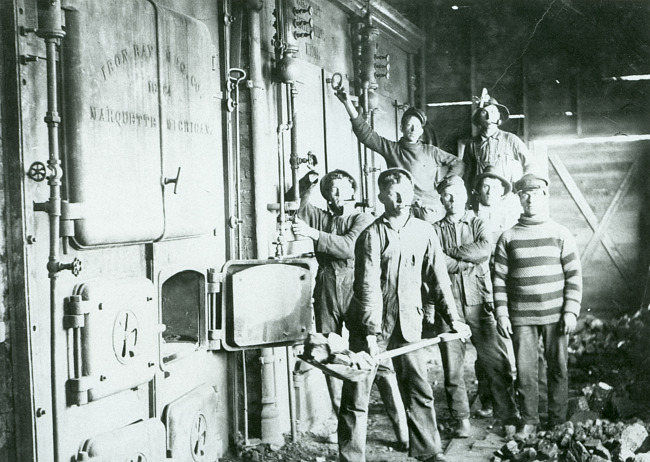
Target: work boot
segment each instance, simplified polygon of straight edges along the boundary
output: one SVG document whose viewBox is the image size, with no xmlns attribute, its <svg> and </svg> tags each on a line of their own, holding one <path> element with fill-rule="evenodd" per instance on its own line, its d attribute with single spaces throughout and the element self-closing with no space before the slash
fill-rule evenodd
<svg viewBox="0 0 650 462">
<path fill-rule="evenodd" d="M 484 407 L 482 408 L 477 410 L 475 414 L 475 417 L 485 419 L 493 417 L 494 413 L 493 408 L 491 407 Z"/>
<path fill-rule="evenodd" d="M 395 450 L 399 452 L 408 452 L 409 448 L 409 442 L 407 441 L 399 441 L 395 443 Z"/>
<path fill-rule="evenodd" d="M 430 457 L 424 460 L 426 461 L 423 462 L 446 462 L 447 460 L 444 454 L 445 453 L 440 452 L 442 453 L 437 453 Z"/>
<path fill-rule="evenodd" d="M 493 432 L 499 436 L 504 438 L 509 441 L 514 439 L 516 432 L 516 426 L 509 424 L 504 425 L 500 424 L 495 424 L 493 428 Z"/>
<path fill-rule="evenodd" d="M 524 424 L 521 430 L 514 435 L 514 439 L 518 441 L 526 441 L 532 436 L 536 435 L 536 426 L 531 424 Z"/>
<path fill-rule="evenodd" d="M 462 419 L 459 423 L 457 427 L 454 432 L 454 437 L 457 438 L 469 438 L 471 433 L 471 427 L 469 419 Z"/>
</svg>

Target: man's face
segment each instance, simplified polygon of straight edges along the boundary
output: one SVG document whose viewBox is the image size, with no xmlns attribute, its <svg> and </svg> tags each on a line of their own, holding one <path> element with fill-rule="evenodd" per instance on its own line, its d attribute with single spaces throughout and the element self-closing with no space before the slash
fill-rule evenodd
<svg viewBox="0 0 650 462">
<path fill-rule="evenodd" d="M 395 183 L 381 189 L 378 197 L 380 201 L 384 206 L 386 215 L 393 217 L 408 215 L 410 206 L 413 200 L 414 193 L 413 186 L 406 178 L 402 178 L 399 183 Z"/>
<path fill-rule="evenodd" d="M 519 192 L 519 197 L 523 210 L 524 216 L 531 217 L 548 215 L 548 195 L 546 189 L 533 189 Z"/>
<path fill-rule="evenodd" d="M 484 129 L 493 124 L 494 125 L 498 124 L 501 116 L 497 106 L 489 105 L 479 110 L 481 111 L 481 116 L 479 117 L 480 127 Z"/>
<path fill-rule="evenodd" d="M 330 187 L 328 193 L 328 202 L 331 209 L 335 214 L 342 214 L 347 204 L 354 203 L 354 190 L 350 181 L 345 178 L 336 178 L 331 181 Z"/>
<path fill-rule="evenodd" d="M 479 184 L 478 192 L 480 204 L 484 206 L 491 206 L 498 203 L 501 199 L 505 190 L 501 181 L 495 178 L 488 177 L 484 177 Z"/>
<path fill-rule="evenodd" d="M 460 185 L 453 185 L 449 186 L 442 192 L 440 196 L 447 215 L 459 215 L 464 213 L 468 197 L 465 187 L 459 184 Z"/>
<path fill-rule="evenodd" d="M 403 135 L 409 142 L 414 143 L 418 141 L 420 137 L 423 133 L 423 128 L 420 119 L 414 116 L 410 116 L 403 121 L 401 129 L 402 129 Z"/>
</svg>

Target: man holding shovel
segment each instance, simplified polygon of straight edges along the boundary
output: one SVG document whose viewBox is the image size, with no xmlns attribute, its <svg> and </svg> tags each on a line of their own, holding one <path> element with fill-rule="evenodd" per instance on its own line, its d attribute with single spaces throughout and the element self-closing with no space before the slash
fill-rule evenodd
<svg viewBox="0 0 650 462">
<path fill-rule="evenodd" d="M 358 237 L 355 252 L 355 276 L 353 300 L 350 308 L 356 327 L 350 331 L 350 348 L 354 351 L 367 351 L 371 356 L 421 340 L 423 322 L 433 323 L 434 309 L 438 310 L 455 332 L 469 333 L 468 327 L 459 320 L 452 293 L 444 256 L 434 230 L 429 224 L 411 216 L 410 211 L 414 192 L 411 174 L 402 168 L 391 168 L 381 173 L 378 178 L 379 198 L 386 211 Z M 432 391 L 427 376 L 427 357 L 422 350 L 416 350 L 391 359 L 400 384 L 407 413 L 409 430 L 410 456 L 432 462 L 445 460 L 437 427 Z M 375 373 L 370 371 L 365 378 L 356 382 L 344 382 L 338 425 L 339 461 L 365 462 L 368 401 Z"/>
</svg>

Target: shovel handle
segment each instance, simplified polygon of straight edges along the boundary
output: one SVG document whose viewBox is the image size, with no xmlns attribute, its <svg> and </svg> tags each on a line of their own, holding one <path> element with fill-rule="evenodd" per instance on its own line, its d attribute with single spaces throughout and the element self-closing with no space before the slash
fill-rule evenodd
<svg viewBox="0 0 650 462">
<path fill-rule="evenodd" d="M 432 338 L 414 342 L 398 348 L 390 350 L 387 350 L 374 356 L 375 361 L 379 361 L 402 355 L 419 349 L 437 344 L 441 342 L 447 342 L 453 340 L 467 338 L 467 335 L 459 333 L 445 333 Z"/>
</svg>

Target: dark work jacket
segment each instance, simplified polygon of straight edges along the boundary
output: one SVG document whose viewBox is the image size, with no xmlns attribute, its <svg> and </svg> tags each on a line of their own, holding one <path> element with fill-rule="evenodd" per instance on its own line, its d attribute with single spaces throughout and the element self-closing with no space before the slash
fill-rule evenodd
<svg viewBox="0 0 650 462">
<path fill-rule="evenodd" d="M 455 300 L 459 308 L 466 305 L 480 305 L 486 302 L 493 303 L 493 296 L 492 285 L 489 268 L 489 260 L 492 250 L 492 246 L 489 232 L 484 222 L 471 211 L 467 211 L 458 223 L 454 223 L 447 216 L 433 225 L 437 232 L 443 251 L 446 256 L 447 269 L 451 280 Z"/>
<path fill-rule="evenodd" d="M 386 347 L 398 322 L 404 340 L 411 342 L 422 339 L 423 318 L 432 324 L 437 309 L 448 323 L 459 319 L 451 291 L 444 256 L 434 230 L 430 224 L 411 216 L 401 229 L 393 229 L 385 217 L 381 216 L 360 235 L 355 250 L 355 269 L 354 296 L 350 307 L 359 323 L 359 331 L 350 334 L 360 336 L 377 335 L 380 347 Z"/>
<path fill-rule="evenodd" d="M 347 313 L 352 295 L 352 287 L 354 275 L 354 252 L 355 244 L 360 233 L 372 223 L 374 217 L 366 213 L 357 212 L 341 217 L 313 206 L 306 200 L 310 192 L 305 192 L 297 215 L 310 226 L 319 230 L 319 237 L 315 244 L 315 253 L 319 265 L 314 292 L 314 306 L 315 310 L 325 309 L 342 313 Z"/>
</svg>

